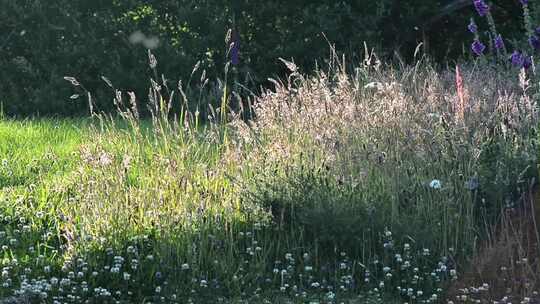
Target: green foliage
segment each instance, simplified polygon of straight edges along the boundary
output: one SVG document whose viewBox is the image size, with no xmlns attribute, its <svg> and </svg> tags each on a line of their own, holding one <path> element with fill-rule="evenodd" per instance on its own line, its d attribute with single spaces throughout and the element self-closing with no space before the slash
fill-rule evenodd
<svg viewBox="0 0 540 304">
<path fill-rule="evenodd" d="M 0 100 L 3 104 L 3 111 L 9 115 L 20 114 L 67 115 L 88 113 L 86 103 L 82 99 L 69 99 L 74 93 L 73 88 L 62 77 L 74 76 L 92 92 L 97 110 L 109 111 L 115 109 L 109 97 L 110 89 L 99 77 L 103 75 L 111 80 L 118 89 L 135 91 L 140 101 L 145 101 L 147 94 L 145 76 L 149 70 L 145 48 L 160 39 L 154 52 L 159 61 L 159 72 L 172 78 L 167 80 L 172 87 L 180 79 L 189 79 L 195 63 L 200 62 L 211 84 L 224 74 L 222 68 L 228 55 L 224 38 L 228 29 L 233 28 L 240 33 L 240 65 L 234 67 L 231 79 L 253 89 L 266 82 L 267 77 L 282 76 L 285 71 L 277 63 L 279 58 L 292 58 L 305 71 L 312 71 L 316 61 L 328 59 L 329 42 L 335 45 L 336 49 L 351 54 L 361 54 L 365 43 L 378 49 L 380 55 L 393 55 L 394 49 L 409 57 L 419 42 L 426 38 L 431 41 L 429 51 L 437 57 L 458 56 L 462 51 L 460 42 L 471 43 L 465 25 L 474 12 L 469 6 L 428 24 L 424 21 L 438 14 L 447 2 L 419 1 L 365 1 L 355 2 L 319 0 L 315 1 L 285 1 L 259 2 L 242 0 L 230 1 L 159 0 L 150 2 L 137 0 L 123 1 L 73 1 L 59 0 L 44 2 L 32 0 L 25 1 L 5 0 L 0 11 L 0 50 L 2 54 L 0 61 Z M 501 3 L 500 18 L 519 18 L 519 7 Z M 150 44 L 130 42 L 130 35 L 139 31 L 144 34 Z M 220 94 L 209 94 L 201 103 L 211 103 Z M 197 74 L 190 83 L 190 87 L 197 87 L 201 74 Z M 209 92 L 221 87 L 208 85 Z"/>
</svg>

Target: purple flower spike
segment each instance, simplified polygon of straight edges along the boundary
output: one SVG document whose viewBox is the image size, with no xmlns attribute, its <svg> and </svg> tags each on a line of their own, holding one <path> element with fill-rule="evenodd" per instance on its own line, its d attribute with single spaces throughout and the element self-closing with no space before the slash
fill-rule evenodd
<svg viewBox="0 0 540 304">
<path fill-rule="evenodd" d="M 525 69 L 529 69 L 532 65 L 532 61 L 531 56 L 524 56 L 523 58 L 523 62 L 522 67 Z"/>
<path fill-rule="evenodd" d="M 511 61 L 513 65 L 519 68 L 529 69 L 532 65 L 532 57 L 524 54 L 516 50 L 511 56 Z"/>
<path fill-rule="evenodd" d="M 517 67 L 523 67 L 524 63 L 524 57 L 519 50 L 515 50 L 512 54 L 510 58 L 512 65 L 513 65 Z"/>
<path fill-rule="evenodd" d="M 494 40 L 494 45 L 496 50 L 500 50 L 504 48 L 504 41 L 501 35 L 499 34 Z"/>
<path fill-rule="evenodd" d="M 523 5 L 527 5 L 528 4 L 528 0 L 520 0 L 520 3 Z"/>
<path fill-rule="evenodd" d="M 489 12 L 489 7 L 485 2 L 484 0 L 474 0 L 474 5 L 479 15 L 483 17 L 484 16 Z"/>
<path fill-rule="evenodd" d="M 528 41 L 532 48 L 537 49 L 537 50 L 540 49 L 540 40 L 537 35 L 532 35 L 534 36 L 529 37 Z"/>
<path fill-rule="evenodd" d="M 476 33 L 478 28 L 477 27 L 477 26 L 471 18 L 471 21 L 469 25 L 468 26 L 468 30 L 472 33 Z"/>
<path fill-rule="evenodd" d="M 483 43 L 478 40 L 474 40 L 474 41 L 471 46 L 472 49 L 475 54 L 479 56 L 482 55 L 486 47 Z"/>
<path fill-rule="evenodd" d="M 236 31 L 233 31 L 232 36 L 232 44 L 230 52 L 231 52 L 230 57 L 231 55 L 231 61 L 232 65 L 238 65 L 240 62 L 239 55 L 240 51 L 239 42 L 240 42 L 239 35 Z"/>
</svg>

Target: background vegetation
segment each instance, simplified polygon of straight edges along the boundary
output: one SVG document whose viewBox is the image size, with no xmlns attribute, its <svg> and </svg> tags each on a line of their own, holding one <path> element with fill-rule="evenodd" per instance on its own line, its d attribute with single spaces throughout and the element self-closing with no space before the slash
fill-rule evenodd
<svg viewBox="0 0 540 304">
<path fill-rule="evenodd" d="M 468 33 L 465 26 L 474 12 L 469 5 L 456 10 L 444 9 L 454 1 L 395 1 L 391 0 L 373 1 L 249 1 L 245 0 L 225 1 L 162 0 L 146 1 L 131 0 L 115 1 L 56 0 L 45 2 L 34 0 L 3 0 L 0 15 L 0 66 L 0 101 L 6 114 L 77 115 L 86 113 L 84 103 L 76 100 L 70 102 L 71 87 L 63 80 L 63 76 L 76 76 L 93 93 L 99 110 L 109 111 L 114 108 L 109 97 L 110 89 L 99 79 L 102 75 L 114 81 L 117 87 L 135 91 L 138 96 L 146 96 L 147 69 L 145 47 L 155 47 L 153 38 L 159 38 L 159 43 L 154 51 L 161 62 L 160 70 L 173 83 L 188 78 L 194 65 L 200 60 L 212 85 L 222 75 L 227 49 L 224 39 L 227 29 L 232 28 L 239 32 L 241 62 L 235 69 L 236 80 L 254 91 L 270 77 L 284 75 L 285 70 L 278 64 L 278 57 L 293 59 L 305 71 L 313 70 L 316 60 L 320 63 L 328 58 L 329 43 L 335 44 L 338 51 L 346 52 L 352 60 L 362 54 L 364 42 L 377 49 L 379 56 L 391 57 L 397 50 L 407 60 L 411 59 L 416 45 L 423 41 L 429 53 L 440 60 L 452 59 L 467 54 L 472 37 Z M 498 8 L 494 10 L 496 20 L 504 20 L 503 34 L 511 34 L 522 26 L 521 14 L 518 1 L 494 1 Z M 149 39 L 148 43 L 131 43 L 129 37 L 139 30 Z"/>
</svg>

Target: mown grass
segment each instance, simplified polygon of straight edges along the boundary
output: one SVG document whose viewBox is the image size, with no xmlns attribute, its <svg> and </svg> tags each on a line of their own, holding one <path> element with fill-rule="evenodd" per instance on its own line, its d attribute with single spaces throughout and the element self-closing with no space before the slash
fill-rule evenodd
<svg viewBox="0 0 540 304">
<path fill-rule="evenodd" d="M 184 111 L 173 114 L 161 85 L 154 81 L 151 91 L 153 120 L 141 123 L 134 102 L 125 108 L 121 102 L 124 93 L 117 91 L 115 100 L 122 120 L 110 120 L 100 114 L 87 121 L 46 120 L 0 121 L 0 158 L 4 160 L 0 172 L 1 255 L 2 273 L 0 295 L 13 301 L 39 303 L 312 303 L 437 303 L 444 300 L 446 285 L 459 277 L 476 248 L 503 211 L 521 204 L 521 196 L 535 176 L 537 107 L 527 93 L 528 87 L 515 85 L 516 74 L 508 70 L 505 75 L 467 68 L 462 76 L 467 80 L 464 99 L 458 99 L 452 73 L 432 69 L 427 63 L 395 69 L 360 65 L 352 74 L 334 60 L 330 69 L 310 78 L 300 74 L 290 62 L 291 77 L 255 99 L 251 121 L 240 119 L 243 114 L 210 109 L 218 119 L 201 128 L 195 115 Z"/>
<path fill-rule="evenodd" d="M 0 188 L 22 186 L 39 182 L 43 179 L 53 178 L 55 174 L 61 175 L 68 171 L 72 154 L 77 153 L 77 148 L 85 138 L 84 129 L 86 121 L 54 120 L 42 120 L 10 121 L 4 120 L 0 126 L 0 136 L 2 143 L 0 150 L 0 157 L 3 161 Z"/>
</svg>

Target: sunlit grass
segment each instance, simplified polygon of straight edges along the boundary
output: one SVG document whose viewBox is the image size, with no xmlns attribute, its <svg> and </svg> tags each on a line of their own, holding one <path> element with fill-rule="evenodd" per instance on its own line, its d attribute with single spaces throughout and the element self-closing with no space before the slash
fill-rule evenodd
<svg viewBox="0 0 540 304">
<path fill-rule="evenodd" d="M 455 90 L 448 74 L 421 64 L 401 70 L 375 70 L 363 67 L 350 76 L 340 68 L 308 79 L 293 70 L 289 84 L 279 85 L 256 100 L 253 119 L 247 122 L 234 115 L 215 114 L 220 118 L 201 126 L 193 113 L 170 113 L 157 86 L 153 87 L 157 106 L 150 121 L 140 121 L 131 109 L 121 113 L 122 119 L 110 119 L 98 114 L 87 120 L 0 120 L 0 203 L 0 261 L 2 268 L 0 295 L 36 302 L 185 303 L 245 302 L 250 303 L 303 303 L 312 301 L 329 303 L 435 303 L 444 297 L 444 286 L 456 279 L 502 209 L 520 205 L 520 194 L 530 182 L 536 163 L 535 136 L 531 126 L 537 124 L 537 114 L 524 90 L 505 95 L 496 88 L 507 79 L 467 70 L 465 78 L 473 80 L 467 88 L 468 103 L 462 115 L 457 115 Z"/>
</svg>

